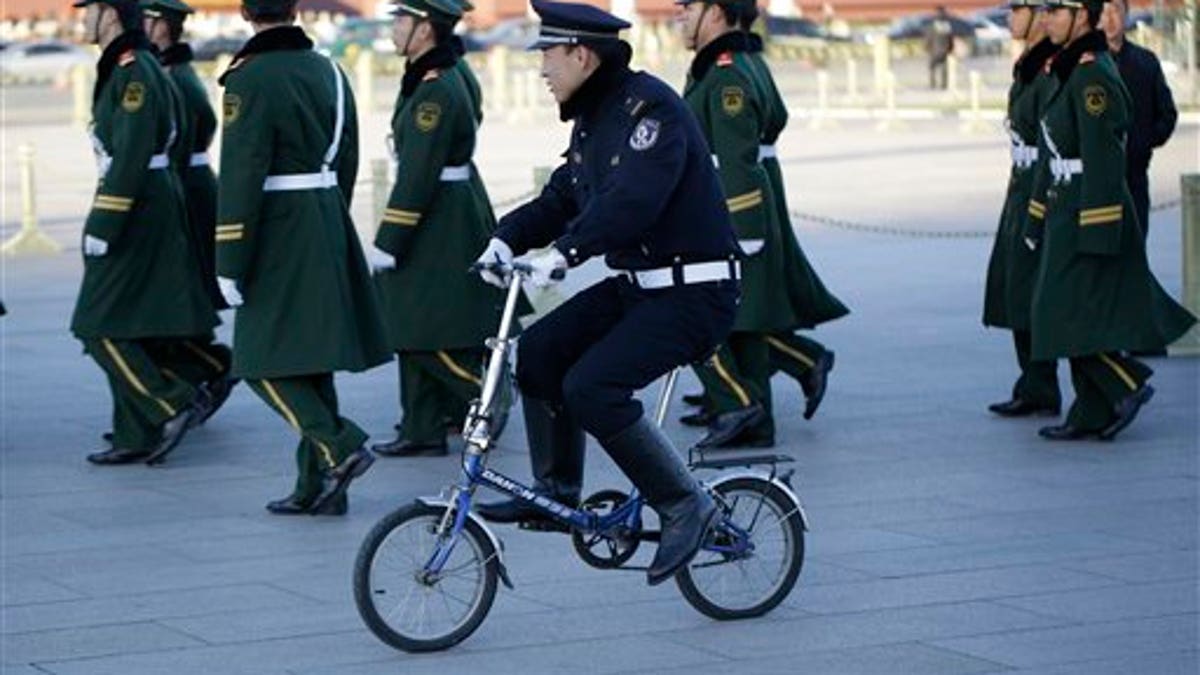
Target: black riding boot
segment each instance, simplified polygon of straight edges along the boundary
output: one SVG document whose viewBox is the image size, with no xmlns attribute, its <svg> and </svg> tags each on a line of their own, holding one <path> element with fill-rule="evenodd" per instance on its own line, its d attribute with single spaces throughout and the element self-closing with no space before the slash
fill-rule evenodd
<svg viewBox="0 0 1200 675">
<path fill-rule="evenodd" d="M 660 517 L 661 536 L 657 551 L 647 573 L 649 585 L 655 585 L 671 578 L 693 558 L 701 546 L 708 531 L 719 519 L 719 511 L 711 497 L 701 488 L 669 441 L 658 427 L 644 417 L 601 444 Z"/>
<path fill-rule="evenodd" d="M 566 410 L 537 399 L 523 398 L 523 406 L 534 484 L 531 488 L 539 494 L 573 507 L 579 504 L 584 466 L 585 435 L 581 427 L 574 421 Z M 544 515 L 523 501 L 511 499 L 504 501 L 478 505 L 477 511 L 482 518 L 493 522 L 507 523 L 547 519 Z"/>
</svg>

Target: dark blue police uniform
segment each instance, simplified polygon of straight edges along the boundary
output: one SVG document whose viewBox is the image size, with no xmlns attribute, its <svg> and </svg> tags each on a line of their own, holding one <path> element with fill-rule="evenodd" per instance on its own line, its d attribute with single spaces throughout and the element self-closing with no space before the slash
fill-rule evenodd
<svg viewBox="0 0 1200 675">
<path fill-rule="evenodd" d="M 577 499 L 582 470 L 582 428 L 595 437 L 668 524 L 650 573 L 651 584 L 667 579 L 691 558 L 715 511 L 659 428 L 648 421 L 633 394 L 676 367 L 707 357 L 726 338 L 736 316 L 739 250 L 705 138 L 683 100 L 662 80 L 628 69 L 630 50 L 616 35 L 629 24 L 589 5 L 534 1 L 533 6 L 543 20 L 537 48 L 578 45 L 593 46 L 604 62 L 559 109 L 562 120 L 575 122 L 564 163 L 554 172 L 539 197 L 501 219 L 496 234 L 517 254 L 553 244 L 572 267 L 600 254 L 618 274 L 585 289 L 529 328 L 519 342 L 517 378 L 524 396 L 537 489 L 565 501 Z M 529 513 L 496 513 L 483 506 L 481 516 L 518 519 Z M 548 423 L 528 419 L 539 405 L 551 411 Z M 537 446 L 552 445 L 553 458 Z"/>
</svg>

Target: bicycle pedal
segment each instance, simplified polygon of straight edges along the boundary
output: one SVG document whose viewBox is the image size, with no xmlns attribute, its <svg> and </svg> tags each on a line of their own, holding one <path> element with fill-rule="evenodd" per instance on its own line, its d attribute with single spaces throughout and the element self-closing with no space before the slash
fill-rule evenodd
<svg viewBox="0 0 1200 675">
<path fill-rule="evenodd" d="M 539 532 L 552 532 L 567 533 L 571 530 L 565 525 L 553 520 L 528 520 L 518 522 L 518 528 L 523 530 Z"/>
</svg>

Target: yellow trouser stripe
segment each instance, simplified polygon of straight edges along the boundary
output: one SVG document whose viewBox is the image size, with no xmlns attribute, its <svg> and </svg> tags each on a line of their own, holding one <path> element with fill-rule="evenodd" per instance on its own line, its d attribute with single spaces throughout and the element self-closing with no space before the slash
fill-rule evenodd
<svg viewBox="0 0 1200 675">
<path fill-rule="evenodd" d="M 1136 391 L 1138 387 L 1135 380 L 1118 364 L 1105 354 L 1101 353 L 1099 357 L 1101 361 L 1111 368 L 1131 391 Z"/>
<path fill-rule="evenodd" d="M 153 400 L 171 417 L 176 417 L 177 411 L 170 404 L 162 399 L 152 396 L 124 359 L 114 344 L 109 339 L 102 339 L 102 343 L 108 353 L 124 376 L 138 393 Z"/>
<path fill-rule="evenodd" d="M 224 365 L 218 360 L 209 354 L 189 340 L 184 340 L 184 346 L 205 361 L 219 373 L 224 370 Z"/>
<path fill-rule="evenodd" d="M 719 377 L 734 393 L 743 407 L 751 405 L 751 400 L 745 391 L 737 381 L 730 374 L 721 361 L 718 354 L 714 354 L 711 360 L 711 362 Z"/>
<path fill-rule="evenodd" d="M 798 361 L 808 368 L 812 368 L 815 364 L 815 362 L 802 353 L 792 348 L 785 343 L 773 337 L 767 337 L 766 340 L 770 346 L 780 351 Z"/>
<path fill-rule="evenodd" d="M 461 379 L 468 381 L 477 386 L 481 386 L 482 384 L 480 379 L 472 374 L 469 370 L 463 368 L 452 359 L 446 352 L 440 350 L 436 352 L 439 359 L 453 374 Z"/>
<path fill-rule="evenodd" d="M 303 430 L 296 415 L 286 404 L 274 386 L 268 380 L 264 379 L 261 381 L 270 398 L 276 406 L 285 417 L 289 424 L 304 436 Z M 322 454 L 325 461 L 331 466 L 337 466 L 330 449 L 325 444 L 318 440 L 310 438 L 308 439 L 315 443 Z"/>
</svg>

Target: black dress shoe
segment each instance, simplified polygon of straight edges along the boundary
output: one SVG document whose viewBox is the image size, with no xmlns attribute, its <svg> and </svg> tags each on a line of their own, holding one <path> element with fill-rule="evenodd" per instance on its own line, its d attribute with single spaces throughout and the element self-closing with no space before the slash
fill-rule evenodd
<svg viewBox="0 0 1200 675">
<path fill-rule="evenodd" d="M 834 365 L 835 356 L 833 351 L 826 350 L 816 361 L 813 366 L 806 372 L 801 380 L 801 386 L 806 396 L 806 405 L 803 415 L 804 419 L 809 420 L 814 416 L 821 403 L 826 392 L 828 376 Z"/>
<path fill-rule="evenodd" d="M 696 445 L 701 448 L 720 447 L 762 422 L 768 416 L 760 404 L 755 403 L 749 406 L 728 412 L 716 415 L 710 425 L 708 435 Z"/>
<path fill-rule="evenodd" d="M 235 386 L 240 380 L 236 378 L 223 376 L 200 385 L 206 394 L 206 399 L 202 414 L 198 418 L 196 425 L 201 425 L 207 422 L 226 402 Z"/>
<path fill-rule="evenodd" d="M 684 426 L 701 427 L 707 427 L 713 422 L 714 418 L 713 414 L 703 410 L 682 416 L 678 419 Z"/>
<path fill-rule="evenodd" d="M 344 494 L 352 481 L 365 473 L 375 461 L 374 456 L 364 448 L 358 448 L 335 467 L 322 472 L 322 484 L 321 489 L 311 505 L 310 512 L 315 514 L 322 513 L 328 504 Z"/>
<path fill-rule="evenodd" d="M 682 400 L 684 404 L 692 406 L 703 406 L 705 403 L 705 397 L 703 392 L 698 393 L 688 394 L 683 395 Z"/>
<path fill-rule="evenodd" d="M 1152 398 L 1155 391 L 1150 385 L 1143 385 L 1141 388 L 1127 396 L 1116 406 L 1116 419 L 1098 433 L 1101 440 L 1111 440 L 1135 419 L 1142 406 Z"/>
<path fill-rule="evenodd" d="M 164 423 L 161 432 L 162 436 L 158 445 L 145 459 L 146 464 L 152 466 L 162 463 L 175 448 L 189 429 L 194 426 L 193 422 L 203 411 L 203 406 L 194 401 Z"/>
<path fill-rule="evenodd" d="M 344 493 L 338 498 L 330 501 L 323 511 L 316 512 L 311 509 L 312 497 L 301 497 L 294 493 L 284 498 L 268 502 L 265 508 L 270 513 L 277 515 L 302 515 L 306 514 L 343 516 L 348 510 L 348 496 Z"/>
<path fill-rule="evenodd" d="M 348 494 L 343 492 L 340 496 L 330 501 L 320 510 L 312 510 L 313 515 L 340 516 L 344 516 L 348 511 Z"/>
<path fill-rule="evenodd" d="M 98 465 L 115 465 L 126 464 L 144 461 L 151 454 L 151 450 L 133 450 L 121 448 L 111 448 L 101 452 L 89 454 L 86 458 L 88 462 Z"/>
<path fill-rule="evenodd" d="M 111 444 L 113 441 L 114 436 L 112 431 L 107 431 L 102 434 L 101 438 L 105 442 Z"/>
<path fill-rule="evenodd" d="M 373 445 L 370 450 L 379 455 L 391 457 L 444 456 L 448 454 L 447 445 L 445 441 L 429 443 L 422 443 L 406 440 L 402 438 L 398 438 L 390 442 Z"/>
<path fill-rule="evenodd" d="M 992 404 L 988 406 L 989 411 L 1003 417 L 1047 416 L 1046 417 L 1058 416 L 1061 412 L 1058 406 L 1041 405 L 1018 398 L 1014 398 L 1008 401 Z"/>
<path fill-rule="evenodd" d="M 1068 422 L 1059 425 L 1047 426 L 1039 429 L 1038 434 L 1043 438 L 1050 440 L 1079 440 L 1094 436 L 1098 433 L 1093 430 L 1087 430 L 1081 429 Z"/>
</svg>

